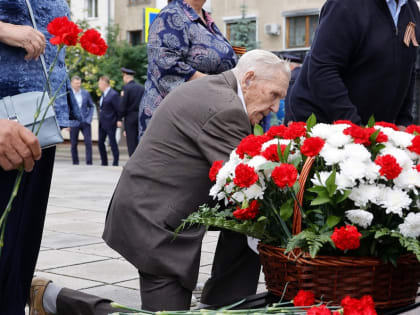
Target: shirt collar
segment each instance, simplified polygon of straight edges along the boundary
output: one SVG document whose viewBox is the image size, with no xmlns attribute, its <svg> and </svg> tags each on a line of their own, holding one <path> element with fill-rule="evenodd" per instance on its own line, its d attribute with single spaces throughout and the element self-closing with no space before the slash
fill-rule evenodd
<svg viewBox="0 0 420 315">
<path fill-rule="evenodd" d="M 105 98 L 108 93 L 110 89 L 110 87 L 108 87 L 103 93 L 103 97 Z"/>
<path fill-rule="evenodd" d="M 194 22 L 200 21 L 200 17 L 194 9 L 184 0 L 176 0 L 177 2 L 183 9 L 189 19 Z M 214 32 L 214 28 L 215 22 L 207 11 L 203 10 L 207 28 L 213 32 Z"/>
<path fill-rule="evenodd" d="M 239 80 L 237 80 L 237 88 L 238 86 L 237 91 L 238 97 L 239 97 L 242 103 L 245 113 L 247 113 L 248 115 L 245 102 L 243 94 Z"/>
<path fill-rule="evenodd" d="M 81 94 L 82 93 L 82 89 L 78 89 L 80 90 L 77 92 L 72 88 L 73 93 L 76 95 L 77 94 Z"/>
</svg>

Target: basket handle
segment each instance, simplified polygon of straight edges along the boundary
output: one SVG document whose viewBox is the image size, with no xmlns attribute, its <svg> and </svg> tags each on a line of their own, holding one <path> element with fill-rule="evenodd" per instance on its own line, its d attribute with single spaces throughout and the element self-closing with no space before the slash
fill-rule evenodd
<svg viewBox="0 0 420 315">
<path fill-rule="evenodd" d="M 305 186 L 306 182 L 312 166 L 315 160 L 315 157 L 308 157 L 305 162 L 303 166 L 302 170 L 300 174 L 299 181 L 300 188 L 299 191 L 297 195 L 297 199 L 301 206 L 303 203 L 303 198 Z M 293 224 L 292 235 L 296 235 L 300 233 L 302 229 L 302 218 L 298 203 L 296 200 L 294 204 L 293 219 Z"/>
</svg>

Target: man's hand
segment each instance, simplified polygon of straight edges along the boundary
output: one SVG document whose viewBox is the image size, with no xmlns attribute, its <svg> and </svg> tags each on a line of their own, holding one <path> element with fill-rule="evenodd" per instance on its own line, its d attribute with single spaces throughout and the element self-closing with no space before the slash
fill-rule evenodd
<svg viewBox="0 0 420 315">
<path fill-rule="evenodd" d="M 16 122 L 4 119 L 0 119 L 0 166 L 7 171 L 16 169 L 23 164 L 25 171 L 30 172 L 33 168 L 35 161 L 41 159 L 41 150 L 38 139 L 33 133 L 23 126 Z"/>
<path fill-rule="evenodd" d="M 26 50 L 27 54 L 25 57 L 25 60 L 36 59 L 45 51 L 46 44 L 46 40 L 44 35 L 30 26 L 24 25 L 16 25 L 8 23 L 0 22 L 0 41 L 10 46 L 20 47 Z"/>
</svg>

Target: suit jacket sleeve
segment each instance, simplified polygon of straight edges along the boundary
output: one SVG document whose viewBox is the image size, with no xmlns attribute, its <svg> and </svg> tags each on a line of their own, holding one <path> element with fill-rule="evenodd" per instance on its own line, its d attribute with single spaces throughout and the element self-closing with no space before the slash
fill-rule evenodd
<svg viewBox="0 0 420 315">
<path fill-rule="evenodd" d="M 92 121 L 94 110 L 94 103 L 89 92 L 88 91 L 84 91 L 86 92 L 84 93 L 86 98 L 88 113 L 86 118 L 86 122 L 90 124 Z"/>
<path fill-rule="evenodd" d="M 121 98 L 120 97 L 118 93 L 119 92 L 113 91 L 115 92 L 112 97 L 111 104 L 117 116 L 117 120 L 120 121 L 122 120 L 122 111 L 120 107 Z"/>
<path fill-rule="evenodd" d="M 221 160 L 228 160 L 230 153 L 240 142 L 243 138 L 250 134 L 250 124 L 247 116 L 241 107 L 240 109 L 229 109 L 216 114 L 208 120 L 206 124 L 203 127 L 198 137 L 198 144 L 199 148 L 211 165 L 214 161 Z"/>
<path fill-rule="evenodd" d="M 121 99 L 120 107 L 121 113 L 121 114 L 124 118 L 127 114 L 128 102 L 129 93 L 129 90 L 126 85 L 125 87 L 124 85 L 123 90 L 123 97 Z"/>
<path fill-rule="evenodd" d="M 415 83 L 416 70 L 413 66 L 413 71 L 412 73 L 410 85 L 407 91 L 407 94 L 404 100 L 404 102 L 396 120 L 396 124 L 399 125 L 407 126 L 412 123 L 413 119 L 412 113 L 413 99 L 413 98 Z"/>
<path fill-rule="evenodd" d="M 356 45 L 359 36 L 357 32 L 358 26 L 354 24 L 356 20 L 342 2 L 335 0 L 328 0 L 324 6 L 320 15 L 320 23 L 317 30 L 317 36 L 312 46 L 310 61 L 308 67 L 308 80 L 311 84 L 311 92 L 317 104 L 321 104 L 325 107 L 325 111 L 331 113 L 333 120 L 342 119 L 346 119 L 358 124 L 361 123 L 361 119 L 354 104 L 350 100 L 347 89 L 344 83 L 341 75 L 345 70 L 350 61 L 352 52 L 356 49 Z"/>
</svg>

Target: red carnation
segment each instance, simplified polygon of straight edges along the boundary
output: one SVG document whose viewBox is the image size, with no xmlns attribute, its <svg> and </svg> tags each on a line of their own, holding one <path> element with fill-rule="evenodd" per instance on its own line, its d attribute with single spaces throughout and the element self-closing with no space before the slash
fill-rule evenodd
<svg viewBox="0 0 420 315">
<path fill-rule="evenodd" d="M 347 296 L 341 301 L 341 306 L 343 307 L 344 313 L 346 315 L 377 315 L 372 297 L 368 295 L 364 295 L 360 300 L 358 299 Z"/>
<path fill-rule="evenodd" d="M 381 167 L 379 171 L 381 175 L 386 177 L 389 180 L 395 179 L 401 173 L 402 169 L 395 158 L 392 155 L 388 154 L 383 156 L 379 156 L 375 159 L 375 163 Z"/>
<path fill-rule="evenodd" d="M 55 36 L 50 39 L 51 44 L 56 45 L 62 45 L 73 46 L 77 44 L 78 38 L 79 33 L 83 30 L 77 26 L 74 22 L 68 20 L 66 16 L 63 17 L 58 17 L 54 19 L 48 24 L 47 28 L 48 32 Z"/>
<path fill-rule="evenodd" d="M 286 186 L 292 187 L 295 183 L 297 178 L 298 173 L 295 167 L 292 164 L 288 164 L 284 163 L 279 166 L 275 167 L 272 173 L 272 177 L 274 182 L 278 187 L 283 188 Z"/>
<path fill-rule="evenodd" d="M 373 133 L 377 131 L 375 128 L 364 128 L 356 125 L 352 125 L 352 126 L 347 128 L 342 132 L 346 135 L 350 135 L 354 139 L 354 143 L 362 144 L 366 146 L 372 145 L 371 144 L 370 138 Z M 382 132 L 380 131 L 377 136 L 376 141 L 376 143 L 380 143 L 388 141 L 388 137 Z"/>
<path fill-rule="evenodd" d="M 412 134 L 416 133 L 419 134 L 420 134 L 420 126 L 416 125 L 409 125 L 405 130 L 405 132 Z"/>
<path fill-rule="evenodd" d="M 278 153 L 278 145 L 276 144 L 271 144 L 262 154 L 262 156 L 268 160 L 276 162 L 279 162 L 280 160 Z M 281 152 L 283 155 L 285 148 L 288 146 L 284 145 L 280 145 Z"/>
<path fill-rule="evenodd" d="M 95 55 L 96 55 L 100 56 L 105 54 L 107 50 L 108 47 L 103 38 L 102 38 L 100 33 L 94 29 L 90 29 L 86 31 L 85 31 L 81 38 L 80 39 L 81 46 L 87 51 Z"/>
<path fill-rule="evenodd" d="M 271 139 L 267 136 L 264 135 L 260 136 L 250 135 L 242 139 L 236 150 L 236 153 L 243 159 L 245 155 L 245 154 L 250 156 L 253 157 L 260 154 L 262 144 Z"/>
<path fill-rule="evenodd" d="M 252 200 L 248 208 L 241 209 L 238 205 L 237 210 L 236 209 L 233 213 L 234 217 L 240 220 L 249 220 L 254 219 L 259 212 L 259 209 L 260 205 L 257 200 Z"/>
<path fill-rule="evenodd" d="M 415 136 L 412 140 L 412 145 L 406 148 L 415 153 L 420 154 L 420 135 L 417 136 Z"/>
<path fill-rule="evenodd" d="M 272 126 L 265 134 L 271 138 L 278 137 L 283 138 L 284 133 L 287 129 L 288 128 L 284 125 L 279 125 L 275 126 Z"/>
<path fill-rule="evenodd" d="M 309 309 L 307 313 L 307 315 L 331 315 L 331 311 L 324 305 L 319 305 L 321 306 L 315 306 Z"/>
<path fill-rule="evenodd" d="M 222 168 L 224 160 L 220 160 L 218 161 L 214 161 L 210 169 L 209 173 L 209 177 L 211 181 L 216 181 L 216 177 L 220 169 Z"/>
<path fill-rule="evenodd" d="M 417 166 L 415 167 L 418 172 L 420 172 L 420 164 L 417 164 L 419 165 L 415 165 Z"/>
<path fill-rule="evenodd" d="M 306 123 L 302 122 L 292 122 L 283 133 L 283 138 L 292 140 L 301 137 L 306 136 Z"/>
<path fill-rule="evenodd" d="M 391 128 L 396 131 L 399 131 L 399 129 L 396 125 L 392 123 L 386 122 L 380 121 L 382 122 L 376 122 L 375 125 L 385 127 Z"/>
<path fill-rule="evenodd" d="M 334 125 L 339 124 L 347 124 L 351 126 L 355 125 L 356 126 L 354 123 L 348 120 L 338 120 L 333 122 Z"/>
<path fill-rule="evenodd" d="M 315 297 L 314 293 L 310 291 L 300 290 L 299 290 L 297 294 L 293 300 L 293 304 L 296 306 L 310 306 L 314 304 L 315 302 Z"/>
<path fill-rule="evenodd" d="M 322 149 L 325 143 L 325 142 L 322 138 L 316 137 L 306 138 L 301 148 L 301 153 L 307 156 L 312 157 L 318 155 L 319 153 Z"/>
<path fill-rule="evenodd" d="M 249 187 L 255 183 L 258 179 L 258 175 L 255 172 L 254 168 L 250 167 L 247 165 L 243 164 L 239 164 L 235 169 L 235 173 L 234 184 L 240 187 L 244 188 Z"/>
<path fill-rule="evenodd" d="M 342 250 L 348 250 L 357 249 L 360 245 L 360 237 L 362 236 L 358 231 L 356 227 L 351 225 L 347 225 L 339 228 L 339 230 L 336 226 L 332 235 L 331 234 L 331 239 L 332 239 L 336 247 Z"/>
</svg>

